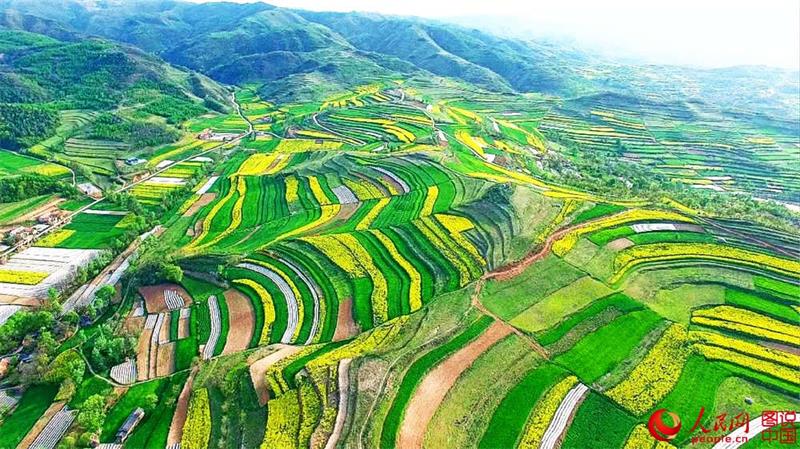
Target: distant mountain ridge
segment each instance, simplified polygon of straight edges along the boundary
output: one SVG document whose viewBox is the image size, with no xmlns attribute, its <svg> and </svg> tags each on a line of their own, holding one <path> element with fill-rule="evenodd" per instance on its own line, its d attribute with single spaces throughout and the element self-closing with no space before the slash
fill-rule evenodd
<svg viewBox="0 0 800 449">
<path fill-rule="evenodd" d="M 393 72 L 428 71 L 438 75 L 456 78 L 495 91 L 533 91 L 560 93 L 569 87 L 572 80 L 557 55 L 525 42 L 498 38 L 479 31 L 425 20 L 367 14 L 316 13 L 279 8 L 263 3 L 236 4 L 230 3 L 208 3 L 196 4 L 172 1 L 150 1 L 132 2 L 110 1 L 85 2 L 58 0 L 46 7 L 40 2 L 29 0 L 3 0 L 0 5 L 22 20 L 0 22 L 6 25 L 44 34 L 74 32 L 104 37 L 125 42 L 157 54 L 171 63 L 185 66 L 217 77 L 221 82 L 265 81 L 295 73 L 325 72 L 324 67 L 335 70 L 356 64 L 367 64 L 366 74 L 387 76 Z M 257 55 L 273 62 L 270 66 L 252 61 Z M 230 69 L 231 63 L 245 62 L 236 72 Z M 343 55 L 352 60 L 350 64 L 336 63 Z M 580 61 L 582 56 L 572 54 L 568 59 Z M 377 60 L 371 53 L 379 54 L 386 62 Z M 40 20 L 33 30 L 33 17 Z"/>
<path fill-rule="evenodd" d="M 783 70 L 736 68 L 706 70 L 668 66 L 640 66 L 615 64 L 578 49 L 554 43 L 503 38 L 482 31 L 433 20 L 364 13 L 315 12 L 280 8 L 264 3 L 193 3 L 171 0 L 52 0 L 0 0 L 0 26 L 47 35 L 62 40 L 94 35 L 127 43 L 159 56 L 169 63 L 198 71 L 224 84 L 258 83 L 262 95 L 276 101 L 303 100 L 335 93 L 374 80 L 430 74 L 452 78 L 495 92 L 532 92 L 569 98 L 611 91 L 650 100 L 705 102 L 734 114 L 747 113 L 765 114 L 778 119 L 799 119 L 800 74 Z"/>
</svg>

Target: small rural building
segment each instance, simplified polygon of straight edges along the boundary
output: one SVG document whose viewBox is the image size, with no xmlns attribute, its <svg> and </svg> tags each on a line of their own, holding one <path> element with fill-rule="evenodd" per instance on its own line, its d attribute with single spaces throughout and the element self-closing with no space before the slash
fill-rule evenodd
<svg viewBox="0 0 800 449">
<path fill-rule="evenodd" d="M 87 182 L 88 183 L 82 183 L 77 185 L 78 190 L 87 195 L 93 198 L 97 199 L 102 197 L 102 192 L 99 188 L 92 184 Z"/>
<path fill-rule="evenodd" d="M 148 162 L 144 159 L 135 157 L 131 157 L 124 160 L 125 164 L 132 166 L 139 165 Z"/>
<path fill-rule="evenodd" d="M 197 135 L 197 138 L 201 140 L 209 140 L 212 136 L 212 132 L 210 128 L 207 128 Z"/>
<path fill-rule="evenodd" d="M 41 224 L 52 225 L 56 225 L 61 223 L 65 221 L 69 218 L 70 213 L 67 211 L 59 210 L 55 210 L 44 214 L 37 217 L 37 222 Z"/>
<path fill-rule="evenodd" d="M 38 233 L 36 234 L 43 232 L 49 228 L 51 226 L 48 224 L 41 223 L 39 224 L 33 225 L 32 228 L 33 232 Z"/>
<path fill-rule="evenodd" d="M 136 408 L 128 417 L 117 431 L 115 436 L 116 442 L 120 444 L 124 442 L 132 432 L 133 430 L 143 418 L 145 414 L 144 410 L 141 408 Z"/>
<path fill-rule="evenodd" d="M 23 226 L 19 226 L 12 229 L 7 232 L 3 240 L 12 245 L 21 243 L 25 244 L 30 242 L 33 237 L 33 231 L 31 228 Z"/>
</svg>

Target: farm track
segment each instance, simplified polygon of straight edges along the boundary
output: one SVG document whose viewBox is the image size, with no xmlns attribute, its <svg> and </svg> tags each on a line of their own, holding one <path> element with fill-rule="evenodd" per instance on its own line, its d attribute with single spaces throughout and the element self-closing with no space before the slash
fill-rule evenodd
<svg viewBox="0 0 800 449">
<path fill-rule="evenodd" d="M 294 346 L 278 344 L 276 351 L 272 352 L 258 360 L 250 364 L 249 369 L 250 375 L 260 404 L 264 407 L 269 399 L 268 387 L 265 375 L 269 367 L 283 359 L 301 350 L 302 346 Z"/>
<path fill-rule="evenodd" d="M 475 289 L 471 297 L 472 304 L 478 310 L 494 319 L 496 323 L 499 323 L 521 338 L 524 341 L 538 354 L 545 359 L 549 359 L 549 355 L 548 351 L 532 338 L 514 326 L 508 323 L 485 307 L 480 301 L 480 296 L 485 282 L 483 279 L 479 279 L 476 283 Z"/>
<path fill-rule="evenodd" d="M 169 430 L 167 441 L 167 448 L 180 443 L 183 434 L 183 430 L 187 415 L 189 401 L 191 394 L 193 379 L 197 369 L 193 369 L 183 387 L 177 401 L 176 407 L 174 412 Z"/>
<path fill-rule="evenodd" d="M 62 310 L 62 314 L 86 305 L 94 299 L 95 292 L 104 285 L 109 284 L 113 285 L 117 283 L 129 266 L 130 260 L 143 241 L 141 238 L 137 238 L 120 254 L 90 282 L 81 287 L 73 293 L 63 305 Z M 152 230 L 152 235 L 158 236 L 163 232 L 163 228 L 159 226 Z"/>
<path fill-rule="evenodd" d="M 513 332 L 508 327 L 500 322 L 495 321 L 477 338 L 457 351 L 439 364 L 425 376 L 416 389 L 406 409 L 403 421 L 398 432 L 397 446 L 406 449 L 416 449 L 421 448 L 428 425 L 430 421 L 447 394 L 456 382 L 461 374 L 471 366 L 478 357 L 495 344 Z"/>
<path fill-rule="evenodd" d="M 4 224 L 3 227 L 7 227 L 28 221 L 33 221 L 39 216 L 56 208 L 57 205 L 65 201 L 63 198 L 54 198 L 46 203 Z"/>
<path fill-rule="evenodd" d="M 350 387 L 349 372 L 351 359 L 344 359 L 339 362 L 338 369 L 338 408 L 333 430 L 325 446 L 325 449 L 335 449 L 340 438 L 349 412 L 349 403 Z"/>
<path fill-rule="evenodd" d="M 183 217 L 191 217 L 196 213 L 203 207 L 212 202 L 216 199 L 217 193 L 204 193 L 184 212 Z"/>
</svg>

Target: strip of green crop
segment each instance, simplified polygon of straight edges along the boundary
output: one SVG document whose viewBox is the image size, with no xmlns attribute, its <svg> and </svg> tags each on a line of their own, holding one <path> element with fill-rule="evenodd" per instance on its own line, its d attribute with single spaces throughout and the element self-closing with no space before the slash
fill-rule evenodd
<svg viewBox="0 0 800 449">
<path fill-rule="evenodd" d="M 288 311 L 285 298 L 283 294 L 271 280 L 264 276 L 251 270 L 235 268 L 230 268 L 228 278 L 246 278 L 258 283 L 266 289 L 272 298 L 275 312 L 275 320 L 270 331 L 270 343 L 275 343 L 280 342 L 282 336 L 285 331 L 288 324 Z"/>
<path fill-rule="evenodd" d="M 244 213 L 242 215 L 242 221 L 239 227 L 241 229 L 249 229 L 265 221 L 265 217 L 261 216 L 267 211 L 273 208 L 262 207 L 265 204 L 275 204 L 266 202 L 267 192 L 267 187 L 264 181 L 271 178 L 265 177 L 249 177 L 245 177 L 246 193 L 242 209 Z M 220 244 L 225 244 L 221 241 Z"/>
<path fill-rule="evenodd" d="M 754 291 L 747 291 L 729 287 L 725 292 L 725 299 L 726 303 L 741 307 L 771 316 L 778 319 L 800 326 L 800 318 L 795 310 L 788 306 L 772 298 L 768 294 Z"/>
<path fill-rule="evenodd" d="M 355 213 L 348 218 L 347 222 L 342 224 L 338 229 L 337 227 L 337 232 L 350 232 L 355 231 L 356 227 L 364 218 L 370 212 L 372 208 L 378 200 L 377 199 L 373 200 L 369 200 L 358 203 L 358 208 Z"/>
<path fill-rule="evenodd" d="M 645 336 L 663 322 L 663 318 L 649 310 L 645 309 L 629 313 L 620 317 L 603 327 L 585 337 L 567 352 L 555 358 L 556 362 L 566 367 L 572 371 L 587 384 L 594 382 L 627 358 L 632 351 L 639 345 Z"/>
<path fill-rule="evenodd" d="M 442 361 L 449 355 L 463 347 L 483 333 L 493 321 L 489 316 L 482 316 L 476 320 L 463 332 L 446 343 L 428 352 L 411 364 L 409 368 L 404 375 L 397 393 L 392 402 L 383 425 L 381 436 L 381 447 L 386 448 L 395 447 L 398 431 L 404 417 L 405 410 L 417 386 L 431 369 Z"/>
<path fill-rule="evenodd" d="M 754 279 L 754 284 L 757 290 L 762 290 L 792 302 L 796 304 L 800 303 L 800 285 L 796 285 L 781 281 L 761 276 L 756 276 Z"/>
<path fill-rule="evenodd" d="M 440 294 L 446 292 L 452 291 L 458 288 L 460 280 L 458 271 L 452 265 L 420 231 L 414 225 L 405 225 L 392 228 L 402 239 L 419 256 L 418 259 L 430 267 L 428 271 L 432 273 L 432 279 L 436 281 L 435 294 Z"/>
<path fill-rule="evenodd" d="M 27 389 L 18 405 L 10 415 L 6 416 L 0 426 L 0 447 L 7 448 L 12 448 L 16 447 L 34 425 L 44 412 L 50 405 L 58 390 L 58 385 L 53 385 L 46 384 L 32 386 Z"/>
<path fill-rule="evenodd" d="M 226 429 L 223 429 L 223 418 L 225 414 L 222 408 L 222 404 L 224 400 L 223 394 L 218 386 L 212 384 L 207 387 L 208 391 L 210 415 L 210 428 L 209 447 L 220 447 L 221 443 L 223 443 L 224 435 Z"/>
<path fill-rule="evenodd" d="M 371 329 L 374 325 L 374 321 L 371 297 L 374 286 L 370 277 L 363 277 L 352 280 L 354 294 L 353 297 L 353 312 L 356 323 L 360 326 L 362 330 Z"/>
<path fill-rule="evenodd" d="M 175 348 L 175 371 L 182 371 L 191 367 L 191 363 L 195 356 L 198 355 L 198 341 L 195 333 L 191 331 L 189 336 L 185 338 L 176 341 Z"/>
<path fill-rule="evenodd" d="M 572 222 L 574 224 L 585 222 L 590 220 L 623 211 L 626 207 L 613 204 L 600 203 L 587 210 L 580 212 Z"/>
<path fill-rule="evenodd" d="M 591 440 L 592 447 L 604 448 L 623 447 L 629 435 L 637 420 L 604 396 L 594 392 L 590 392 L 583 402 L 579 406 L 569 427 L 562 447 L 568 448 L 573 447 L 581 447 Z M 597 429 L 604 429 L 599 433 Z"/>
<path fill-rule="evenodd" d="M 263 330 L 265 317 L 264 314 L 263 305 L 259 297 L 254 290 L 246 285 L 238 284 L 234 284 L 236 288 L 248 297 L 252 305 L 254 313 L 254 331 L 248 346 L 250 348 L 257 347 Z M 250 270 L 234 268 L 228 269 L 228 275 L 230 279 L 238 279 L 247 278 L 246 274 L 241 272 Z"/>
<path fill-rule="evenodd" d="M 557 365 L 549 363 L 529 371 L 523 379 L 507 393 L 494 412 L 487 428 L 478 445 L 478 449 L 515 448 L 531 412 L 539 399 L 549 388 L 566 375 L 567 371 Z"/>
<path fill-rule="evenodd" d="M 298 196 L 299 202 L 302 208 L 308 210 L 321 207 L 320 205 L 316 200 L 310 187 L 308 177 L 298 177 Z"/>
<path fill-rule="evenodd" d="M 640 310 L 645 307 L 622 293 L 614 293 L 612 295 L 596 300 L 586 307 L 574 313 L 550 329 L 537 336 L 537 341 L 544 346 L 554 343 L 560 339 L 577 325 L 587 319 L 609 308 L 613 307 L 623 312 L 628 312 L 636 310 Z"/>
<path fill-rule="evenodd" d="M 386 250 L 375 237 L 370 234 L 361 232 L 357 232 L 353 234 L 359 242 L 372 257 L 374 262 L 386 280 L 387 284 L 387 295 L 388 315 L 390 319 L 401 315 L 410 313 L 409 299 L 410 283 L 408 276 L 391 257 Z"/>
<path fill-rule="evenodd" d="M 210 336 L 210 314 L 207 302 L 204 300 L 195 305 L 190 316 L 190 323 L 191 331 L 197 335 L 198 341 L 203 342 L 207 342 Z"/>
<path fill-rule="evenodd" d="M 295 377 L 309 362 L 350 342 L 352 340 L 342 340 L 340 341 L 327 343 L 315 351 L 302 357 L 298 358 L 285 366 L 281 374 L 283 378 L 286 382 L 290 389 L 296 388 Z"/>
<path fill-rule="evenodd" d="M 320 342 L 331 341 L 336 329 L 337 322 L 339 298 L 335 288 L 331 281 L 332 276 L 332 272 L 326 272 L 304 253 L 293 248 L 287 245 L 282 245 L 276 249 L 276 252 L 283 255 L 309 277 L 321 291 L 320 301 L 325 301 L 325 315 L 320 317 L 320 327 L 318 331 L 321 333 Z"/>
<path fill-rule="evenodd" d="M 169 337 L 170 341 L 176 341 L 178 338 L 178 328 L 180 316 L 180 310 L 172 310 L 170 313 L 169 333 Z"/>
<path fill-rule="evenodd" d="M 482 272 L 482 268 L 478 265 L 476 260 L 460 245 L 459 245 L 441 225 L 439 222 L 431 217 L 427 217 L 416 222 L 421 226 L 427 227 L 432 234 L 441 241 L 441 247 L 450 252 L 455 259 L 456 263 L 459 263 L 466 268 L 471 278 L 477 278 Z"/>
<path fill-rule="evenodd" d="M 421 284 L 421 290 L 420 295 L 424 304 L 428 300 L 434 296 L 433 274 L 428 266 L 420 260 L 423 257 L 418 253 L 410 248 L 405 240 L 401 238 L 393 228 L 384 228 L 380 231 L 389 238 L 394 244 L 398 251 L 416 270 L 420 274 Z"/>
<path fill-rule="evenodd" d="M 221 329 L 220 334 L 215 346 L 214 355 L 220 355 L 222 352 L 226 343 L 230 325 L 228 307 L 224 295 L 220 294 L 217 297 L 217 302 L 219 310 L 220 326 Z"/>
<path fill-rule="evenodd" d="M 385 207 L 374 219 L 370 227 L 373 228 L 381 228 L 389 225 L 407 222 L 413 220 L 418 216 L 418 212 L 422 204 L 419 193 L 413 192 L 403 195 L 393 196 Z"/>
</svg>

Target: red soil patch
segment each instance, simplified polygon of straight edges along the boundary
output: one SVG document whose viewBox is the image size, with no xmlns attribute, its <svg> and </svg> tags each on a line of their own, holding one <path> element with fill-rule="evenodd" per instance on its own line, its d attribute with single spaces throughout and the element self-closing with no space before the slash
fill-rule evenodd
<svg viewBox="0 0 800 449">
<path fill-rule="evenodd" d="M 175 290 L 183 299 L 186 307 L 192 303 L 192 298 L 184 288 L 176 284 L 159 284 L 155 285 L 142 287 L 138 289 L 139 292 L 145 300 L 145 305 L 147 312 L 151 314 L 158 313 L 168 310 L 165 300 L 164 290 Z"/>
<path fill-rule="evenodd" d="M 190 333 L 190 320 L 187 318 L 180 318 L 178 325 L 178 334 L 177 339 L 183 339 L 189 337 Z"/>
<path fill-rule="evenodd" d="M 9 305 L 32 306 L 41 306 L 41 300 L 31 297 L 25 297 L 10 295 L 0 295 L 0 304 Z"/>
<path fill-rule="evenodd" d="M 619 251 L 629 247 L 634 246 L 634 242 L 627 238 L 619 238 L 607 244 L 607 248 L 614 251 Z"/>
<path fill-rule="evenodd" d="M 453 354 L 427 374 L 416 390 L 405 413 L 405 417 L 398 434 L 397 448 L 412 449 L 421 448 L 426 430 L 431 419 L 448 392 L 463 372 L 470 367 L 477 358 L 493 345 L 511 333 L 511 329 L 496 320 L 483 334 L 473 341 Z"/>
<path fill-rule="evenodd" d="M 227 338 L 222 354 L 228 354 L 247 349 L 253 334 L 254 326 L 254 313 L 251 302 L 246 296 L 236 289 L 229 289 L 224 292 L 224 297 L 228 307 L 229 327 Z"/>
<path fill-rule="evenodd" d="M 190 397 L 194 374 L 194 371 L 189 377 L 183 387 L 176 404 L 176 408 L 172 419 L 169 431 L 167 443 L 167 448 L 179 443 L 180 443 L 183 434 L 183 430 L 187 415 L 189 401 Z"/>
<path fill-rule="evenodd" d="M 265 374 L 268 368 L 283 359 L 301 350 L 302 346 L 276 345 L 279 349 L 256 361 L 250 364 L 249 368 L 252 381 L 260 403 L 263 407 L 268 402 L 269 398 L 268 388 Z"/>
<path fill-rule="evenodd" d="M 547 256 L 550 252 L 554 243 L 573 228 L 565 228 L 549 236 L 542 247 L 538 250 L 530 253 L 520 260 L 499 268 L 484 275 L 484 279 L 508 280 L 520 274 L 529 266 Z"/>
<path fill-rule="evenodd" d="M 203 220 L 197 220 L 193 228 L 193 235 L 196 236 L 201 234 L 203 230 Z M 187 233 L 189 232 L 187 229 Z"/>
<path fill-rule="evenodd" d="M 358 203 L 341 204 L 340 209 L 336 217 L 332 221 L 337 223 L 346 222 L 359 208 L 363 203 L 357 202 Z"/>
<path fill-rule="evenodd" d="M 182 216 L 185 217 L 190 217 L 197 213 L 201 208 L 210 203 L 213 202 L 216 197 L 216 193 L 205 193 L 198 198 L 184 213 Z"/>
<path fill-rule="evenodd" d="M 336 329 L 333 337 L 333 341 L 338 341 L 351 338 L 360 333 L 359 327 L 355 322 L 353 318 L 352 303 L 352 298 L 347 298 L 339 304 Z"/>
<path fill-rule="evenodd" d="M 157 353 L 157 362 L 155 372 L 156 377 L 166 376 L 172 374 L 174 371 L 174 348 L 175 344 L 174 341 L 158 346 Z"/>
<path fill-rule="evenodd" d="M 141 334 L 138 343 L 136 360 L 137 370 L 137 380 L 141 381 L 149 379 L 150 351 L 150 342 L 152 333 L 152 329 L 145 329 Z"/>
<path fill-rule="evenodd" d="M 165 313 L 161 328 L 159 330 L 158 340 L 159 344 L 168 342 L 170 338 L 170 326 L 171 318 L 170 313 Z"/>
<path fill-rule="evenodd" d="M 800 348 L 793 347 L 775 342 L 759 341 L 760 345 L 768 348 L 777 350 L 800 356 Z"/>
<path fill-rule="evenodd" d="M 143 330 L 145 319 L 143 316 L 135 317 L 129 317 L 124 320 L 122 329 L 129 334 L 138 334 Z"/>
</svg>

